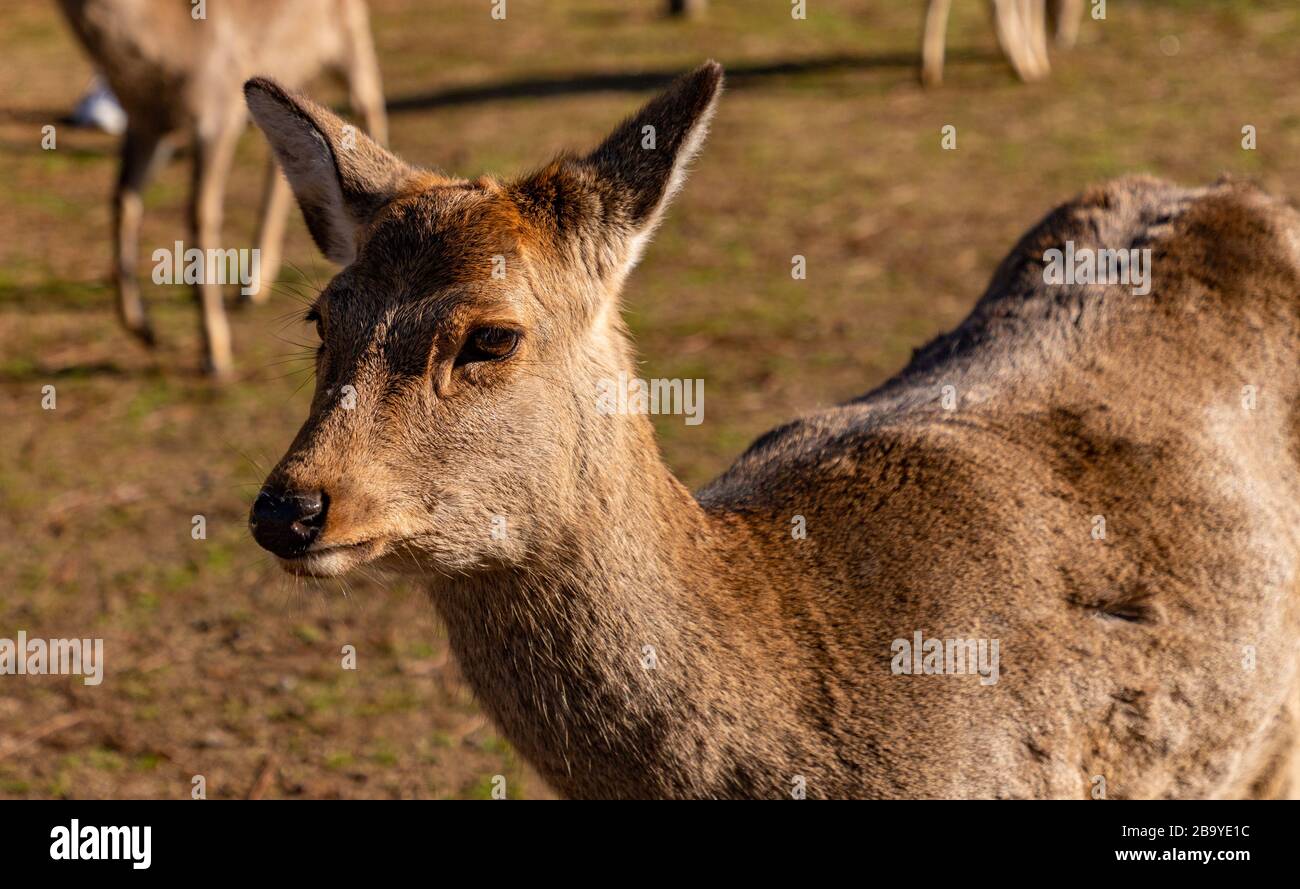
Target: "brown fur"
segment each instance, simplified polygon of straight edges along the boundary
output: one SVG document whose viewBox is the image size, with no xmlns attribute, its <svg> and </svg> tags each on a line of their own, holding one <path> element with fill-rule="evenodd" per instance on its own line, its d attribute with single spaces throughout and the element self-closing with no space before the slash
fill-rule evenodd
<svg viewBox="0 0 1300 889">
<path fill-rule="evenodd" d="M 149 345 L 155 340 L 139 290 L 136 270 L 143 190 L 177 135 L 190 137 L 195 151 L 190 214 L 190 248 L 220 249 L 225 184 L 236 143 L 246 121 L 240 87 L 255 72 L 266 72 L 289 84 L 300 85 L 328 68 L 347 76 L 354 109 L 364 116 L 367 129 L 381 142 L 385 141 L 386 123 L 379 73 L 368 29 L 365 0 L 223 0 L 206 5 L 206 19 L 192 19 L 191 5 L 183 0 L 60 0 L 60 6 L 75 34 L 102 71 L 129 116 L 122 151 L 122 163 L 114 199 L 114 272 L 119 314 L 127 329 Z M 277 273 L 290 192 L 272 163 L 268 168 L 258 238 L 262 272 L 251 296 L 256 302 L 265 299 Z M 205 364 L 216 375 L 232 371 L 231 342 L 219 285 L 207 282 L 196 285 L 195 295 L 201 314 Z"/>
<path fill-rule="evenodd" d="M 423 577 L 469 680 L 504 733 L 558 790 L 574 797 L 786 797 L 801 777 L 809 797 L 1088 797 L 1103 776 L 1108 797 L 1226 797 L 1295 795 L 1300 518 L 1300 215 L 1247 185 L 1231 182 L 1194 190 L 1136 177 L 1093 189 L 1048 215 L 1011 251 L 966 322 L 923 348 L 899 375 L 859 400 L 798 419 L 761 437 L 726 473 L 692 497 L 663 466 L 646 416 L 600 414 L 595 382 L 635 367 L 616 307 L 620 285 L 702 135 L 720 88 L 721 70 L 711 63 L 680 81 L 587 157 L 565 158 L 514 184 L 460 182 L 414 171 L 394 190 L 395 159 L 376 164 L 371 217 L 352 217 L 342 189 L 319 173 L 333 118 L 262 80 L 248 85 L 250 108 L 273 144 L 329 244 L 357 243 L 355 257 L 319 298 L 325 338 L 310 417 L 267 483 L 291 490 L 326 490 L 334 505 L 313 551 L 283 563 L 293 573 L 336 576 L 366 562 Z M 1083 246 L 1152 248 L 1153 290 L 1044 284 L 1043 251 L 1070 239 Z M 1001 680 L 987 687 L 974 676 L 895 675 L 890 643 L 920 630 L 930 637 L 1000 639 Z M 525 331 L 517 354 L 501 362 L 455 364 L 470 329 L 499 322 Z M 649 124 L 658 130 L 660 155 L 646 156 L 632 138 Z M 507 256 L 507 278 L 490 278 L 490 255 Z M 1258 386 L 1257 409 L 1243 409 L 1242 386 Z M 340 405 L 341 385 L 356 387 L 356 407 Z M 1258 651 L 1255 671 L 1242 669 L 1246 645 Z M 960 395 L 954 411 L 942 406 L 945 385 Z M 492 536 L 494 516 L 508 520 L 506 539 Z M 807 539 L 791 535 L 793 517 L 806 519 Z M 1092 537 L 1095 515 L 1107 520 L 1106 539 Z"/>
</svg>

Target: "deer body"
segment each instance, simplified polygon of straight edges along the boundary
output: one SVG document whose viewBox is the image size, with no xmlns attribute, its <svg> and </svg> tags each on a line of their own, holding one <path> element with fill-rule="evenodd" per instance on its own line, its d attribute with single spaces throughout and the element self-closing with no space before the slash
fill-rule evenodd
<svg viewBox="0 0 1300 889">
<path fill-rule="evenodd" d="M 663 465 L 647 417 L 600 413 L 596 385 L 634 367 L 615 296 L 703 136 L 721 81 L 713 64 L 680 81 L 583 158 L 563 158 L 517 183 L 465 182 L 411 169 L 372 145 L 322 178 L 320 150 L 339 130 L 329 113 L 259 80 L 247 95 L 326 251 L 347 266 L 314 309 L 323 340 L 313 412 L 252 508 L 253 535 L 293 573 L 333 577 L 366 562 L 423 577 L 467 678 L 502 731 L 559 791 L 574 797 L 1077 797 L 1234 797 L 1296 794 L 1300 509 L 1300 216 L 1239 183 L 1189 191 L 1148 179 L 1119 180 L 1059 208 L 1022 239 L 964 324 L 923 348 L 901 374 L 859 400 L 798 419 L 760 438 L 726 473 L 692 497 Z M 1045 284 L 1043 251 L 1063 246 L 1152 249 L 1150 293 L 1115 284 Z M 997 676 L 897 670 L 897 645 L 921 637 L 998 642 Z M 508 284 L 489 279 L 491 256 L 507 256 Z M 359 403 L 343 411 L 334 392 L 354 384 Z M 653 153 L 636 147 L 647 125 L 660 135 Z"/>
<path fill-rule="evenodd" d="M 1229 797 L 1296 793 L 1298 595 L 1296 554 L 1300 553 L 1300 277 L 1283 240 L 1256 240 L 1252 228 L 1300 235 L 1295 214 L 1235 186 L 1193 192 L 1136 179 L 1095 191 L 1052 215 L 1009 257 L 975 314 L 957 331 L 930 344 L 903 373 L 867 397 L 772 431 L 694 500 L 669 477 L 644 439 L 617 445 L 644 462 L 606 467 L 587 504 L 594 526 L 529 574 L 500 572 L 434 592 L 458 658 L 489 712 L 557 788 L 573 796 L 785 796 L 801 776 L 811 797 L 1086 797 L 1102 775 L 1111 797 Z M 1126 244 L 1155 240 L 1166 253 L 1158 307 L 1121 291 L 1053 293 L 1041 283 L 1041 249 L 1060 242 Z M 1003 664 L 996 686 L 968 677 L 891 673 L 891 642 L 918 630 L 933 638 L 999 638 Z M 1208 249 L 1215 251 L 1214 291 L 1191 284 Z M 1252 411 L 1240 403 L 1250 379 L 1271 390 Z M 964 394 L 957 410 L 939 406 L 947 385 Z M 1256 671 L 1242 669 L 1246 645 L 1256 647 Z M 790 533 L 796 514 L 807 520 L 806 540 Z M 1098 513 L 1108 518 L 1104 540 L 1091 534 Z M 643 646 L 654 646 L 655 668 L 643 669 Z"/>
<path fill-rule="evenodd" d="M 128 330 L 150 345 L 154 338 L 136 278 L 143 189 L 178 137 L 189 137 L 194 149 L 189 246 L 202 250 L 220 249 L 225 184 L 237 140 L 247 119 L 240 88 L 249 75 L 261 71 L 298 86 L 325 70 L 335 70 L 348 77 L 354 109 L 364 116 L 368 130 L 383 142 L 386 125 L 378 68 L 368 29 L 365 0 L 284 0 L 274 3 L 240 0 L 211 4 L 205 18 L 194 19 L 191 4 L 161 0 L 60 0 L 60 5 L 74 33 L 105 76 L 129 117 L 114 199 L 114 274 L 119 314 Z M 258 236 L 259 277 L 250 296 L 258 302 L 266 298 L 277 273 L 290 194 L 273 163 L 268 168 Z M 232 370 L 230 337 L 219 284 L 206 280 L 196 285 L 195 297 L 201 313 L 205 363 L 211 372 L 223 376 Z"/>
</svg>

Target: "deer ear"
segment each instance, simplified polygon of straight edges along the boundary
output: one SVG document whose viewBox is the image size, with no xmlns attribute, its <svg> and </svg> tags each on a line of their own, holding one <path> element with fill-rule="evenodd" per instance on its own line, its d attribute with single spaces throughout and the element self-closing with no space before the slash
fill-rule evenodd
<svg viewBox="0 0 1300 889">
<path fill-rule="evenodd" d="M 362 233 L 377 211 L 384 206 L 413 174 L 414 170 L 335 114 L 302 97 L 291 94 L 267 78 L 253 78 L 244 87 L 247 104 L 255 122 L 265 134 L 295 194 L 313 238 L 328 258 L 341 265 L 349 265 L 355 258 Z"/>
<path fill-rule="evenodd" d="M 694 71 L 676 80 L 669 88 L 616 128 L 597 149 L 584 159 L 595 171 L 607 195 L 611 198 L 627 226 L 643 231 L 654 228 L 667 204 L 683 181 L 687 167 L 702 145 L 722 87 L 723 69 L 717 62 L 709 61 Z"/>
<path fill-rule="evenodd" d="M 514 186 L 515 198 L 526 213 L 561 241 L 576 246 L 586 265 L 600 279 L 616 281 L 634 265 L 675 191 L 680 187 L 690 162 L 702 144 L 722 86 L 723 68 L 712 60 L 679 80 L 612 131 L 599 147 L 583 158 L 562 158 Z"/>
</svg>

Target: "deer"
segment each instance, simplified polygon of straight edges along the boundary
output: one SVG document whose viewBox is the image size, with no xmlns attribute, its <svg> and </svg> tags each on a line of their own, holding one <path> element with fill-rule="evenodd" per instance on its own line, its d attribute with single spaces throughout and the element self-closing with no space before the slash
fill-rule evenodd
<svg viewBox="0 0 1300 889">
<path fill-rule="evenodd" d="M 247 0 L 235 0 L 203 6 L 160 0 L 59 0 L 59 5 L 74 35 L 102 72 L 127 113 L 127 128 L 120 148 L 120 165 L 113 196 L 113 275 L 118 316 L 127 331 L 148 347 L 157 342 L 139 287 L 137 272 L 144 189 L 181 139 L 189 137 L 193 150 L 188 224 L 192 247 L 202 251 L 221 249 L 224 195 L 236 147 L 247 120 L 241 85 L 255 72 L 269 72 L 290 85 L 299 85 L 328 70 L 347 79 L 352 108 L 378 143 L 386 142 L 386 116 L 380 75 L 364 0 L 286 0 L 270 4 Z M 291 194 L 273 161 L 267 167 L 257 235 L 258 261 L 246 295 L 251 302 L 265 302 L 278 274 Z M 204 368 L 216 378 L 227 378 L 233 371 L 231 336 L 219 282 L 203 276 L 193 287 L 200 314 Z"/>
<path fill-rule="evenodd" d="M 496 726 L 557 792 L 572 798 L 1046 798 L 1265 797 L 1296 794 L 1300 708 L 1300 213 L 1249 184 L 1230 180 L 1195 189 L 1135 176 L 1092 187 L 1034 224 L 1002 262 L 967 319 L 917 350 L 907 367 L 864 396 L 798 417 L 761 436 L 720 476 L 692 495 L 665 465 L 645 410 L 601 410 L 600 383 L 636 367 L 619 296 L 705 139 L 724 81 L 712 61 L 677 80 L 585 154 L 567 153 L 521 177 L 461 179 L 410 165 L 366 138 L 344 152 L 340 118 L 263 77 L 245 85 L 249 112 L 272 146 L 323 253 L 342 267 L 305 314 L 320 336 L 310 413 L 250 506 L 250 534 L 292 576 L 331 578 L 364 568 L 413 578 L 426 590 L 469 685 Z M 1152 250 L 1146 290 L 1114 281 L 1047 282 L 1049 250 Z M 950 644 L 974 640 L 998 661 L 971 669 L 975 649 Z"/>
<path fill-rule="evenodd" d="M 1019 79 L 1028 83 L 1044 79 L 1051 73 L 1047 47 L 1047 31 L 1053 30 L 1055 43 L 1063 49 L 1072 48 L 1077 41 L 1080 20 L 1083 14 L 1083 0 L 990 0 L 989 8 L 1000 48 Z M 947 25 L 953 0 L 928 0 L 924 19 L 921 78 L 925 86 L 937 86 L 942 83 Z"/>
</svg>

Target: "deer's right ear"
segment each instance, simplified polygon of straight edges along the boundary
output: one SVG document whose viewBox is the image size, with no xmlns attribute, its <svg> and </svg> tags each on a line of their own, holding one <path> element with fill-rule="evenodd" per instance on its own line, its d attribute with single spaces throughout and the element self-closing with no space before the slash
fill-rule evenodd
<svg viewBox="0 0 1300 889">
<path fill-rule="evenodd" d="M 525 213 L 564 240 L 579 244 L 588 267 L 600 278 L 617 282 L 633 267 L 702 144 L 722 88 L 723 74 L 721 66 L 711 61 L 674 81 L 664 92 L 616 127 L 598 148 L 581 158 L 565 156 L 512 186 L 514 197 Z"/>
<path fill-rule="evenodd" d="M 291 94 L 267 78 L 253 78 L 244 85 L 246 101 L 255 122 L 265 134 L 295 194 L 313 238 L 327 257 L 345 267 L 355 259 L 361 234 L 375 213 L 397 194 L 414 171 L 359 130 L 331 112 L 302 97 Z"/>
</svg>

